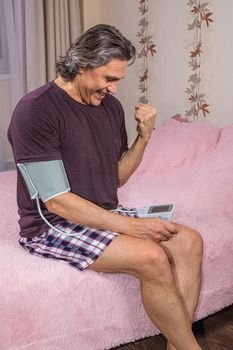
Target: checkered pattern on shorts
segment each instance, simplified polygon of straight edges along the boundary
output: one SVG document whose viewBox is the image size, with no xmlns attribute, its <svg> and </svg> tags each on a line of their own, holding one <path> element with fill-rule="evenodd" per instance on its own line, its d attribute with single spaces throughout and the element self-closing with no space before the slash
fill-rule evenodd
<svg viewBox="0 0 233 350">
<path fill-rule="evenodd" d="M 66 234 L 75 233 L 75 236 L 68 236 L 58 232 L 51 228 L 43 233 L 42 235 L 31 238 L 21 237 L 19 240 L 20 245 L 31 254 L 47 258 L 55 259 L 63 261 L 70 265 L 82 270 L 86 268 L 96 260 L 103 252 L 110 243 L 119 235 L 118 233 L 94 228 L 81 226 L 67 221 L 62 222 L 54 226 Z M 119 206 L 118 208 L 125 210 L 129 210 L 129 212 L 115 212 L 125 216 L 135 216 L 134 209 L 129 209 Z"/>
</svg>

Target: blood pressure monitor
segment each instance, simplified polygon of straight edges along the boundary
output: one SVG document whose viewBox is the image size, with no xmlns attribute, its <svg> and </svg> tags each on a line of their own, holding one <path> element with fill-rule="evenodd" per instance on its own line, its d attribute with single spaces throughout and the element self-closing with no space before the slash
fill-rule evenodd
<svg viewBox="0 0 233 350">
<path fill-rule="evenodd" d="M 170 221 L 172 217 L 172 214 L 174 210 L 174 205 L 172 204 L 168 204 L 164 205 L 154 205 L 146 206 L 140 209 L 138 209 L 137 214 L 138 217 L 141 218 L 152 218 L 154 217 L 159 218 L 163 220 Z"/>
</svg>

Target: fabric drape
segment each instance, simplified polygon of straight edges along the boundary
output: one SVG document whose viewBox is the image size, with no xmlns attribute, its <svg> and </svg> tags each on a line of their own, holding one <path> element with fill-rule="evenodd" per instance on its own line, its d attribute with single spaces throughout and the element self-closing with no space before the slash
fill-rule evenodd
<svg viewBox="0 0 233 350">
<path fill-rule="evenodd" d="M 24 94 L 26 90 L 26 72 L 25 49 L 25 39 L 24 16 L 24 2 L 20 0 L 4 0 L 4 11 L 6 28 L 8 49 L 9 53 L 10 72 L 11 80 L 11 106 L 12 110 L 13 110 L 17 102 Z"/>
<path fill-rule="evenodd" d="M 70 44 L 81 34 L 81 19 L 80 0 L 25 0 L 25 15 L 26 37 L 27 79 L 27 90 L 29 91 L 55 78 L 55 63 L 59 56 L 64 55 Z"/>
<path fill-rule="evenodd" d="M 4 0 L 4 12 L 6 20 L 7 37 L 9 53 L 11 82 L 11 99 L 12 111 L 18 101 L 25 93 L 34 89 L 46 83 L 47 81 L 52 80 L 56 77 L 55 68 L 55 63 L 59 56 L 64 55 L 69 46 L 81 33 L 81 11 L 80 0 Z"/>
</svg>

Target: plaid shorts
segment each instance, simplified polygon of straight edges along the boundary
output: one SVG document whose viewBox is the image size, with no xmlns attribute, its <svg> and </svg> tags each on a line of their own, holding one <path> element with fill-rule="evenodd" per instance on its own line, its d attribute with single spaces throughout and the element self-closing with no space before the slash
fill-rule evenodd
<svg viewBox="0 0 233 350">
<path fill-rule="evenodd" d="M 88 227 L 86 227 L 66 221 L 65 221 L 54 226 L 64 232 L 64 234 L 58 232 L 51 228 L 45 231 L 42 235 L 31 238 L 25 237 L 21 237 L 19 240 L 20 245 L 27 251 L 32 254 L 46 258 L 56 259 L 64 262 L 82 271 L 95 261 L 103 252 L 106 248 L 119 234 L 119 233 Z M 127 210 L 127 212 L 115 212 L 121 215 L 135 217 L 135 209 L 124 208 L 121 206 L 117 207 L 122 210 Z M 66 234 L 75 234 L 75 236 L 67 235 Z"/>
</svg>

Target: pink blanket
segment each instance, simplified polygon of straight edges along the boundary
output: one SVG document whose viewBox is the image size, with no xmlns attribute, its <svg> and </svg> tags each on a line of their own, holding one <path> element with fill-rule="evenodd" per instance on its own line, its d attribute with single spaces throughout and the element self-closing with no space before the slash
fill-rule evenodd
<svg viewBox="0 0 233 350">
<path fill-rule="evenodd" d="M 22 250 L 17 244 L 18 232 L 15 196 L 16 176 L 15 171 L 0 173 L 0 189 L 1 201 L 0 216 L 1 220 L 0 271 L 0 349 L 9 350 L 48 350 L 102 350 L 160 332 L 149 320 L 142 307 L 138 281 L 134 278 L 124 274 L 100 274 L 89 271 L 80 272 L 62 263 L 31 256 Z M 171 119 L 155 131 L 139 169 L 119 192 L 120 201 L 127 205 L 140 207 L 145 204 L 158 204 L 171 202 L 175 204 L 174 220 L 196 228 L 203 236 L 205 244 L 203 272 L 203 283 L 200 300 L 196 314 L 196 319 L 200 319 L 233 303 L 233 155 L 233 125 L 220 129 L 211 125 L 181 123 Z"/>
</svg>

